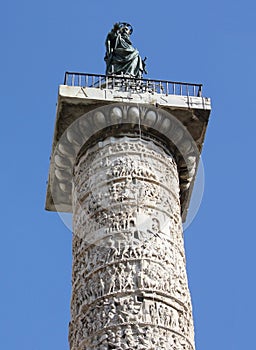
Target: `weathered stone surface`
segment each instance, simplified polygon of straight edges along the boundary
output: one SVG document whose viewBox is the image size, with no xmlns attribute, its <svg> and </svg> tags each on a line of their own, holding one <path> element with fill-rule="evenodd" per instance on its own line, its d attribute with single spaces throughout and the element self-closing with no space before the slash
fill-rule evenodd
<svg viewBox="0 0 256 350">
<path fill-rule="evenodd" d="M 194 337 L 191 304 L 187 282 L 181 217 L 180 213 L 179 176 L 176 161 L 164 145 L 157 144 L 149 138 L 146 140 L 136 134 L 131 137 L 108 137 L 104 140 L 96 143 L 80 154 L 74 171 L 72 199 L 74 213 L 72 297 L 71 307 L 70 342 L 70 350 L 127 349 L 161 349 L 166 350 L 177 349 L 190 350 L 194 349 Z M 136 116 L 137 108 L 129 112 Z M 102 116 L 98 115 L 100 121 Z"/>
</svg>

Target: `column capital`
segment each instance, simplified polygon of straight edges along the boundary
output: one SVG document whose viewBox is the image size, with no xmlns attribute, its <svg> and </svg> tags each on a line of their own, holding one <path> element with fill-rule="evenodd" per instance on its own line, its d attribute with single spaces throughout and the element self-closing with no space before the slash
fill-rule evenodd
<svg viewBox="0 0 256 350">
<path fill-rule="evenodd" d="M 90 88 L 84 89 L 76 87 L 68 87 L 60 86 L 57 113 L 49 174 L 46 202 L 46 209 L 51 211 L 72 212 L 72 204 L 71 197 L 73 168 L 78 156 L 86 146 L 90 145 L 107 137 L 122 135 L 137 136 L 144 138 L 149 138 L 154 142 L 159 143 L 168 151 L 175 156 L 179 172 L 182 219 L 185 221 L 199 159 L 210 111 L 210 103 L 208 99 L 200 97 L 190 97 L 190 105 L 198 108 L 191 108 L 184 102 L 185 96 L 166 96 L 166 100 L 159 94 L 154 94 L 154 101 L 146 92 L 140 102 L 122 102 L 114 100 L 109 97 L 105 99 L 101 96 L 102 90 Z M 72 91 L 77 88 L 80 91 Z M 97 95 L 93 90 L 97 90 Z M 125 96 L 121 96 L 123 101 Z"/>
</svg>

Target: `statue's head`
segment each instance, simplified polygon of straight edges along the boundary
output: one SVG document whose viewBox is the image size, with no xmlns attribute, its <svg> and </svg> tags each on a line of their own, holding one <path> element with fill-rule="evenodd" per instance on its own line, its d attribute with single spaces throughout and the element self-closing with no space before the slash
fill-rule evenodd
<svg viewBox="0 0 256 350">
<path fill-rule="evenodd" d="M 122 29 L 121 27 L 121 32 L 126 34 L 129 35 L 130 35 L 130 31 L 128 27 L 123 27 Z"/>
<path fill-rule="evenodd" d="M 119 22 L 119 27 L 121 31 L 129 35 L 131 35 L 133 31 L 133 29 L 131 25 L 131 24 L 124 22 Z"/>
</svg>

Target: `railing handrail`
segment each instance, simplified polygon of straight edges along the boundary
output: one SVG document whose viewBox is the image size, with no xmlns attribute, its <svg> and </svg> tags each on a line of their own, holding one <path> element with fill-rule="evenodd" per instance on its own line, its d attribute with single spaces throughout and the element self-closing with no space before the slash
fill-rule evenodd
<svg viewBox="0 0 256 350">
<path fill-rule="evenodd" d="M 194 91 L 193 96 L 202 96 L 202 88 L 203 84 L 183 82 L 177 81 L 172 81 L 155 79 L 141 78 L 130 77 L 126 75 L 109 75 L 90 73 L 85 73 L 71 72 L 65 71 L 64 85 L 69 85 L 68 82 L 69 77 L 72 76 L 72 82 L 71 86 L 85 86 L 80 83 L 75 83 L 75 77 L 78 77 L 79 81 L 81 81 L 81 77 L 85 77 L 85 80 L 92 76 L 93 80 L 93 87 L 97 83 L 101 85 L 100 79 L 105 79 L 106 83 L 110 79 L 122 79 L 125 81 L 131 81 L 135 82 L 137 81 L 141 82 L 146 83 L 166 84 L 168 88 L 169 84 L 173 87 L 174 95 L 176 90 L 176 86 L 180 86 L 180 94 L 185 96 L 190 95 L 188 92 L 183 94 L 182 86 L 188 87 L 193 87 Z M 94 80 L 95 77 L 99 79 L 96 83 Z M 197 87 L 197 94 L 195 94 L 196 90 Z"/>
</svg>

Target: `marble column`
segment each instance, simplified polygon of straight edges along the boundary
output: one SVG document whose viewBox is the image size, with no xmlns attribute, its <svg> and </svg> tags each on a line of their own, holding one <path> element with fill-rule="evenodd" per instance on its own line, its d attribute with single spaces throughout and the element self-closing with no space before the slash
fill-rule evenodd
<svg viewBox="0 0 256 350">
<path fill-rule="evenodd" d="M 187 282 L 180 202 L 180 178 L 175 158 L 165 146 L 154 138 L 146 137 L 139 133 L 132 135 L 115 135 L 91 142 L 78 156 L 74 168 L 72 184 L 73 226 L 73 263 L 71 317 L 69 336 L 71 350 L 145 349 L 186 350 L 194 350 L 194 333 L 190 295 Z"/>
</svg>

